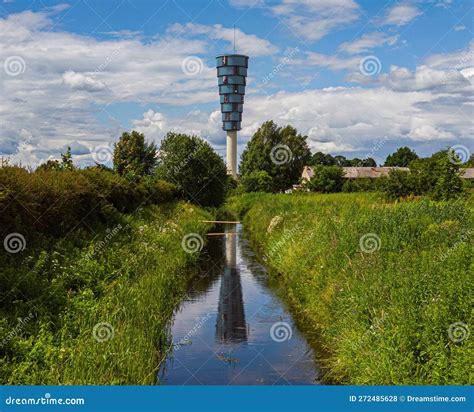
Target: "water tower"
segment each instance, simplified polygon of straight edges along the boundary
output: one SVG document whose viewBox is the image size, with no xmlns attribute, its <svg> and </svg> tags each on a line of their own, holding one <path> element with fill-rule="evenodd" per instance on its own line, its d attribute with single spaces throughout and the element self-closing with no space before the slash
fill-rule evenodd
<svg viewBox="0 0 474 412">
<path fill-rule="evenodd" d="M 216 57 L 216 62 L 223 128 L 227 135 L 227 172 L 236 178 L 237 173 L 237 131 L 241 130 L 241 125 L 243 109 L 248 63 L 249 57 L 244 55 L 236 54 L 231 54 L 227 55 L 221 55 Z"/>
</svg>

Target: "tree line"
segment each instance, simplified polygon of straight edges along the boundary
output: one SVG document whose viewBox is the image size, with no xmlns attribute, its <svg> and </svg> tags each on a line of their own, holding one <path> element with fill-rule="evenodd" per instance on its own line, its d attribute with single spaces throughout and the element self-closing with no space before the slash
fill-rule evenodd
<svg viewBox="0 0 474 412">
<path fill-rule="evenodd" d="M 409 147 L 400 147 L 386 158 L 384 166 L 410 167 L 410 173 L 394 171 L 386 179 L 345 179 L 342 167 L 376 167 L 376 161 L 370 157 L 349 159 L 340 155 L 334 156 L 320 152 L 312 153 L 307 142 L 307 138 L 290 125 L 282 127 L 270 120 L 263 123 L 249 140 L 242 154 L 239 169 L 239 178 L 235 180 L 227 175 L 225 163 L 208 142 L 199 137 L 181 133 L 169 132 L 162 141 L 159 148 L 152 142 L 147 142 L 144 135 L 136 131 L 124 132 L 114 146 L 112 172 L 124 177 L 127 181 L 137 183 L 145 177 L 165 180 L 173 184 L 179 196 L 202 206 L 218 207 L 229 193 L 260 192 L 282 192 L 301 182 L 301 174 L 305 166 L 312 166 L 315 176 L 308 182 L 304 182 L 304 189 L 318 192 L 361 191 L 382 190 L 391 198 L 403 196 L 428 194 L 434 198 L 445 199 L 459 196 L 464 191 L 460 168 L 474 163 L 473 156 L 464 166 L 453 160 L 454 155 L 447 150 L 439 152 L 428 158 L 421 158 Z M 72 170 L 74 167 L 69 149 L 60 161 L 54 160 L 40 166 L 38 170 Z M 97 164 L 92 168 L 107 169 L 104 165 Z"/>
</svg>

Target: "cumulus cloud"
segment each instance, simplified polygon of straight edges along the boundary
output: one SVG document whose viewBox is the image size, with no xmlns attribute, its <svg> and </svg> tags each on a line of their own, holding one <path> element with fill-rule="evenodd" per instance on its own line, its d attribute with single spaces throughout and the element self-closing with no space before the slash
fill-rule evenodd
<svg viewBox="0 0 474 412">
<path fill-rule="evenodd" d="M 427 87 L 420 87 L 420 90 L 394 90 L 382 84 L 372 88 L 350 87 L 341 87 L 290 93 L 284 91 L 268 97 L 249 96 L 246 103 L 244 121 L 244 128 L 241 133 L 243 143 L 251 136 L 263 119 L 272 119 L 281 125 L 289 123 L 297 127 L 299 131 L 308 135 L 308 142 L 314 150 L 336 152 L 370 151 L 375 141 L 385 137 L 389 140 L 399 141 L 405 139 L 415 147 L 417 142 L 431 142 L 433 147 L 443 148 L 454 142 L 471 146 L 474 138 L 474 131 L 471 118 L 467 113 L 473 111 L 468 97 L 461 95 L 448 99 L 446 93 Z"/>
<path fill-rule="evenodd" d="M 471 94 L 472 90 L 472 84 L 468 76 L 457 70 L 443 71 L 445 70 L 437 70 L 425 65 L 421 65 L 413 72 L 406 68 L 394 66 L 391 66 L 389 73 L 380 76 L 379 82 L 397 91 L 415 91 L 430 90 L 438 92 L 459 93 Z"/>
<path fill-rule="evenodd" d="M 183 116 L 178 117 L 174 116 L 167 116 L 162 113 L 149 110 L 144 113 L 142 119 L 137 119 L 133 121 L 133 126 L 135 130 L 145 134 L 149 139 L 153 140 L 159 144 L 167 132 L 183 133 L 200 136 L 215 144 L 218 150 L 223 149 L 224 138 L 223 140 L 224 133 L 221 129 L 221 114 L 219 110 L 208 112 L 203 111 L 195 107 Z"/>
<path fill-rule="evenodd" d="M 104 83 L 91 77 L 70 70 L 63 74 L 63 80 L 64 84 L 69 85 L 72 89 L 79 90 L 83 90 L 91 92 L 101 91 L 105 89 L 106 87 Z"/>
<path fill-rule="evenodd" d="M 148 137 L 156 141 L 160 140 L 163 136 L 167 129 L 167 122 L 164 114 L 154 111 L 150 109 L 143 114 L 143 118 L 138 120 L 134 120 L 133 123 L 134 129 L 144 134 Z"/>
<path fill-rule="evenodd" d="M 447 53 L 437 54 L 431 56 L 426 59 L 426 64 L 431 67 L 439 69 L 458 70 L 468 68 L 474 66 L 474 41 L 471 41 L 468 48 L 464 50 L 460 50 L 456 52 L 451 53 Z"/>
<path fill-rule="evenodd" d="M 57 154 L 64 143 L 59 144 L 60 140 L 87 142 L 92 147 L 114 141 L 124 128 L 108 112 L 108 104 L 127 103 L 174 105 L 185 105 L 215 102 L 215 75 L 214 60 L 209 67 L 204 60 L 197 56 L 209 53 L 207 39 L 182 39 L 169 33 L 157 40 L 145 43 L 136 38 L 117 38 L 106 40 L 60 31 L 53 31 L 55 8 L 40 12 L 27 11 L 0 18 L 0 96 L 0 150 L 2 154 L 11 154 L 26 149 L 21 145 L 25 140 L 19 128 L 29 131 L 32 136 L 28 141 L 31 152 L 38 153 L 51 145 Z M 201 64 L 197 73 L 186 73 L 183 69 L 183 62 L 190 56 L 195 56 Z M 14 66 L 7 68 L 7 63 L 13 58 L 20 63 L 20 70 L 13 72 Z M 42 161 L 49 148 L 41 156 Z"/>
<path fill-rule="evenodd" d="M 212 51 L 212 39 L 230 42 L 228 29 L 222 26 L 174 25 L 161 38 L 145 42 L 135 36 L 115 37 L 106 40 L 60 31 L 52 31 L 53 17 L 51 12 L 23 12 L 0 19 L 0 142 L 0 154 L 13 155 L 14 160 L 33 165 L 59 155 L 68 144 L 73 150 L 74 158 L 86 162 L 93 148 L 105 144 L 112 144 L 122 132 L 132 126 L 159 143 L 168 130 L 200 135 L 210 141 L 220 153 L 224 153 L 225 139 L 218 107 L 214 61 L 205 59 Z M 280 125 L 292 124 L 306 135 L 313 150 L 336 152 L 370 151 L 374 141 L 386 136 L 396 142 L 406 138 L 407 143 L 438 145 L 445 147 L 449 143 L 473 145 L 472 108 L 472 83 L 474 78 L 473 43 L 465 50 L 433 55 L 422 61 L 418 67 L 408 68 L 394 65 L 378 76 L 357 76 L 361 54 L 375 47 L 375 34 L 369 34 L 341 46 L 342 57 L 313 52 L 298 52 L 286 63 L 294 68 L 303 63 L 314 72 L 314 66 L 348 72 L 359 87 L 330 87 L 323 89 L 280 91 L 263 96 L 257 87 L 250 87 L 244 109 L 243 129 L 239 135 L 239 151 L 264 120 L 273 119 Z M 290 8 L 288 19 L 299 15 L 304 20 L 320 7 L 309 1 L 301 2 L 286 0 L 279 5 Z M 129 123 L 129 119 L 116 119 L 109 112 L 110 104 L 141 105 L 143 113 Z M 15 76 L 7 75 L 2 64 L 11 56 L 20 56 L 26 64 L 26 71 Z M 278 50 L 274 45 L 244 32 L 254 52 L 269 55 Z M 183 71 L 183 61 L 190 56 L 198 58 L 198 71 L 191 73 Z M 343 11 L 356 15 L 358 7 L 340 5 Z M 388 44 L 396 39 L 384 35 L 380 39 Z M 329 32 L 322 30 L 310 38 L 314 39 Z M 334 24 L 323 26 L 330 31 L 338 26 Z M 283 13 L 281 8 L 272 12 Z M 316 20 L 323 18 L 323 12 Z"/>
</svg>

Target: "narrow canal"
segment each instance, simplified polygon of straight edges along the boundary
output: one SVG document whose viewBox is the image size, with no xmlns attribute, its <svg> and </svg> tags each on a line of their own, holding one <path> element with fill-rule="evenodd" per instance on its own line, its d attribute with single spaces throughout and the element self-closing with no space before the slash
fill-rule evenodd
<svg viewBox="0 0 474 412">
<path fill-rule="evenodd" d="M 173 347 L 158 373 L 161 384 L 182 385 L 259 385 L 319 384 L 319 371 L 312 348 L 294 320 L 277 287 L 267 274 L 265 267 L 260 264 L 243 233 L 241 225 L 230 225 L 225 227 L 225 235 L 211 236 L 200 278 L 191 287 L 187 298 L 175 314 L 171 328 Z"/>
</svg>

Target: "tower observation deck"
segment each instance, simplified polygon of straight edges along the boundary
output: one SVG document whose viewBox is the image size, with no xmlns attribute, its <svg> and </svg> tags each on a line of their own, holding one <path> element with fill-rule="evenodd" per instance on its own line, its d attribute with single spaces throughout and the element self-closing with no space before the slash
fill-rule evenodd
<svg viewBox="0 0 474 412">
<path fill-rule="evenodd" d="M 216 63 L 223 127 L 227 134 L 227 167 L 228 173 L 236 177 L 237 171 L 237 131 L 241 130 L 241 125 L 249 57 L 244 55 L 236 54 L 231 54 L 227 55 L 221 55 L 216 57 Z"/>
</svg>

